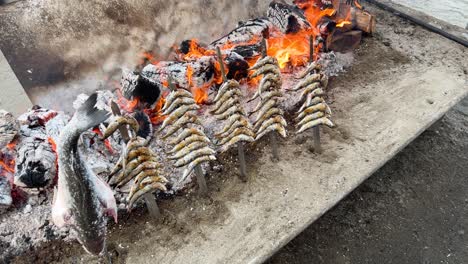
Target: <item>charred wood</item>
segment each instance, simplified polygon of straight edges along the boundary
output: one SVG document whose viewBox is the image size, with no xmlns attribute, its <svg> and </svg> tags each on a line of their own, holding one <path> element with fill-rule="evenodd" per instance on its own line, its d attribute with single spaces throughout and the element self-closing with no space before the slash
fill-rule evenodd
<svg viewBox="0 0 468 264">
<path fill-rule="evenodd" d="M 304 14 L 303 10 L 294 5 L 290 5 L 277 2 L 272 2 L 269 7 L 267 15 L 270 21 L 284 33 L 295 33 L 301 30 L 310 28 L 311 26 Z"/>
<path fill-rule="evenodd" d="M 213 49 L 217 47 L 222 47 L 227 44 L 243 44 L 248 43 L 256 39 L 260 40 L 263 37 L 268 37 L 270 28 L 274 27 L 268 18 L 257 18 L 238 23 L 238 28 L 236 28 L 223 37 L 211 43 L 209 46 L 210 49 Z"/>
<path fill-rule="evenodd" d="M 11 186 L 7 178 L 2 176 L 0 176 L 0 213 L 1 213 L 7 209 L 12 205 L 13 199 L 12 201 L 11 190 Z"/>
<path fill-rule="evenodd" d="M 162 84 L 154 79 L 149 78 L 137 72 L 127 71 L 129 70 L 123 70 L 123 73 L 121 81 L 122 93 L 124 97 L 130 100 L 136 98 L 141 102 L 146 103 L 150 105 L 154 104 L 159 98 L 161 94 Z M 143 70 L 144 73 L 146 67 Z"/>
<path fill-rule="evenodd" d="M 20 128 L 19 124 L 15 117 L 10 113 L 3 110 L 0 110 L 0 150 L 7 146 L 15 137 L 18 133 Z"/>
</svg>

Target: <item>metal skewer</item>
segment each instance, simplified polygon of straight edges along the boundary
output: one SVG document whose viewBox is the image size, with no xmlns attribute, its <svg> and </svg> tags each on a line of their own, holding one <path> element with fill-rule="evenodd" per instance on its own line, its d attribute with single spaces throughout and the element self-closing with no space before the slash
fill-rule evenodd
<svg viewBox="0 0 468 264">
<path fill-rule="evenodd" d="M 321 153 L 322 151 L 321 147 L 320 130 L 320 125 L 318 125 L 314 127 L 313 126 L 312 131 L 314 142 L 314 151 L 317 153 Z M 309 61 L 311 64 L 314 60 L 314 38 L 312 34 L 309 39 L 309 44 L 310 48 L 309 55 Z"/>
<path fill-rule="evenodd" d="M 237 143 L 238 151 L 238 155 L 240 166 L 240 176 L 241 180 L 246 181 L 247 177 L 244 147 L 242 142 Z M 223 82 L 226 82 L 227 80 L 226 72 L 224 67 L 224 63 L 223 63 L 221 51 L 219 47 L 216 48 L 217 54 L 217 55 L 220 65 L 221 72 L 223 80 Z"/>
<path fill-rule="evenodd" d="M 275 131 L 273 131 L 269 133 L 270 137 L 270 143 L 272 150 L 273 159 L 275 160 L 279 160 L 278 149 L 278 145 Z M 265 38 L 263 38 L 262 43 L 262 58 L 265 58 L 267 55 L 267 43 Z"/>
<path fill-rule="evenodd" d="M 208 190 L 204 174 L 200 164 L 199 164 L 194 167 L 195 172 L 196 176 L 198 185 L 199 185 L 200 193 L 204 195 L 205 194 L 209 191 Z"/>
<path fill-rule="evenodd" d="M 146 193 L 143 197 L 149 213 L 153 218 L 159 218 L 161 215 L 159 208 L 155 199 L 154 196 L 149 193 Z M 123 125 L 119 127 L 119 131 L 125 143 L 129 143 L 130 137 L 128 129 L 125 125 Z M 111 107 L 112 111 L 115 116 L 121 116 L 121 112 L 119 107 L 117 103 L 113 101 L 111 103 Z"/>
</svg>

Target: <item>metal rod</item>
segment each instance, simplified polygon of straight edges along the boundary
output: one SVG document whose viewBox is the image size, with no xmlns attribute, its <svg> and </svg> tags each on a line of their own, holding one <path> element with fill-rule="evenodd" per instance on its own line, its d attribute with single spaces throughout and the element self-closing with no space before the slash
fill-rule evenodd
<svg viewBox="0 0 468 264">
<path fill-rule="evenodd" d="M 263 58 L 267 56 L 267 42 L 265 38 L 263 38 L 262 41 L 262 56 Z"/>
<path fill-rule="evenodd" d="M 203 171 L 201 167 L 201 165 L 198 165 L 194 168 L 196 176 L 200 191 L 201 194 L 205 194 L 209 191 L 208 190 L 205 178 Z"/>
<path fill-rule="evenodd" d="M 310 35 L 309 40 L 309 61 L 310 63 L 314 61 L 314 36 L 312 35 Z"/>
<path fill-rule="evenodd" d="M 220 68 L 223 80 L 223 82 L 226 82 L 227 80 L 226 72 L 224 66 L 223 59 L 221 51 L 219 47 L 216 48 L 218 60 L 220 64 Z"/>
<path fill-rule="evenodd" d="M 320 132 L 320 126 L 315 126 L 317 127 L 313 127 L 313 131 L 314 147 L 314 151 L 319 154 L 322 153 L 321 145 Z"/>
<path fill-rule="evenodd" d="M 278 145 L 277 140 L 276 133 L 277 132 L 273 131 L 271 132 L 270 133 L 270 144 L 272 148 L 272 151 L 273 159 L 278 160 L 279 160 L 278 149 Z"/>
<path fill-rule="evenodd" d="M 247 181 L 246 163 L 245 159 L 244 144 L 241 142 L 239 142 L 238 145 L 238 155 L 240 166 L 240 177 L 242 181 Z"/>
<path fill-rule="evenodd" d="M 110 253 L 109 254 L 107 243 L 104 247 L 104 251 L 102 252 L 102 256 L 104 259 L 106 264 L 112 264 L 112 259 Z"/>
<path fill-rule="evenodd" d="M 160 216 L 160 212 L 157 204 L 153 195 L 152 197 L 151 194 L 145 194 L 144 197 L 145 203 L 151 216 L 154 218 L 159 218 Z M 119 131 L 125 143 L 127 143 L 130 139 L 128 128 L 125 126 L 119 126 Z M 120 108 L 116 102 L 112 101 L 111 103 L 111 107 L 112 111 L 115 116 L 120 116 L 121 114 Z"/>
</svg>

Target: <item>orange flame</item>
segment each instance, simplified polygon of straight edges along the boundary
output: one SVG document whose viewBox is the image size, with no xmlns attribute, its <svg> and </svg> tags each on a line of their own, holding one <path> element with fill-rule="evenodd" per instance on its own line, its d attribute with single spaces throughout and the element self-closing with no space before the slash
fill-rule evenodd
<svg viewBox="0 0 468 264">
<path fill-rule="evenodd" d="M 163 93 L 161 97 L 155 105 L 153 109 L 145 109 L 144 111 L 150 118 L 151 122 L 153 125 L 157 125 L 163 122 L 167 116 L 163 115 L 162 116 L 161 110 L 164 105 L 166 100 L 165 99 L 168 93 L 168 91 L 164 93 Z"/>
<path fill-rule="evenodd" d="M 105 139 L 104 142 L 104 144 L 108 151 L 112 154 L 114 153 L 114 151 L 110 142 L 108 139 Z M 95 127 L 92 131 L 98 135 L 101 136 L 103 135 L 101 131 L 98 127 Z"/>
</svg>

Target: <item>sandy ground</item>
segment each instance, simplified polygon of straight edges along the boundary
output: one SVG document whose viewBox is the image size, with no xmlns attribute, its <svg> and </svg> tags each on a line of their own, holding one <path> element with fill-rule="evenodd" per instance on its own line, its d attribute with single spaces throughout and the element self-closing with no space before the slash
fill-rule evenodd
<svg viewBox="0 0 468 264">
<path fill-rule="evenodd" d="M 350 263 L 468 263 L 468 177 L 468 97 L 424 133 L 356 190 L 291 242 L 266 263 L 270 264 L 329 263 L 339 264 Z"/>
</svg>

